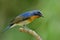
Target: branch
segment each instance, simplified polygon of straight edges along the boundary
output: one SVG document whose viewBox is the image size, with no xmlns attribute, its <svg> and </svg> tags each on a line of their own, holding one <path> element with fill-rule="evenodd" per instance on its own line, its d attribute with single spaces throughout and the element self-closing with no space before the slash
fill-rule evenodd
<svg viewBox="0 0 60 40">
<path fill-rule="evenodd" d="M 34 31 L 30 29 L 28 29 L 20 28 L 20 30 L 19 28 L 20 32 L 25 32 L 29 34 L 30 34 L 36 38 L 36 40 L 41 40 L 40 36 Z"/>
</svg>

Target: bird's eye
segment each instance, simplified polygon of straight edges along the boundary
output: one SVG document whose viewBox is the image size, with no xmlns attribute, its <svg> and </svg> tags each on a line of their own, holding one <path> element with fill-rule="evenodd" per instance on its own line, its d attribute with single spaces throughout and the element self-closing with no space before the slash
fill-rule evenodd
<svg viewBox="0 0 60 40">
<path fill-rule="evenodd" d="M 41 12 L 36 12 L 39 13 Z"/>
</svg>

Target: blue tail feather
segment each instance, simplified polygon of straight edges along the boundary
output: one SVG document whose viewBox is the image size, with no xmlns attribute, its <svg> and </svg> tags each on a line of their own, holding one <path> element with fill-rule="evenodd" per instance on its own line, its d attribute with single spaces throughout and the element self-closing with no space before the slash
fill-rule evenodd
<svg viewBox="0 0 60 40">
<path fill-rule="evenodd" d="M 3 31 L 4 32 L 10 29 L 10 28 L 13 24 L 12 22 L 10 25 L 6 27 Z"/>
<path fill-rule="evenodd" d="M 10 29 L 11 26 L 9 26 L 7 27 L 2 31 L 4 32 Z"/>
</svg>

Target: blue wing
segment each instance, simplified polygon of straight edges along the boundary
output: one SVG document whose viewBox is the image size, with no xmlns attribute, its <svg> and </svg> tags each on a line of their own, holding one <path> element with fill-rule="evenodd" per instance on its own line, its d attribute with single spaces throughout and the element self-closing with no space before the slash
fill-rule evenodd
<svg viewBox="0 0 60 40">
<path fill-rule="evenodd" d="M 31 17 L 32 15 L 32 13 L 30 12 L 26 12 L 18 16 L 21 16 L 25 18 Z"/>
</svg>

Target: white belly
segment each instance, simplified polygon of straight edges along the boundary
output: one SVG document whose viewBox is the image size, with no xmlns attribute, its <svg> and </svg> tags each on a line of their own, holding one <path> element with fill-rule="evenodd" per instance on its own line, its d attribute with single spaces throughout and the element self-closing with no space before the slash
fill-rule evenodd
<svg viewBox="0 0 60 40">
<path fill-rule="evenodd" d="M 26 21 L 21 22 L 16 25 L 18 25 L 22 26 L 30 23 L 30 22 L 26 20 Z"/>
<path fill-rule="evenodd" d="M 29 24 L 30 22 L 26 20 L 27 21 L 25 21 L 15 24 L 12 26 L 10 27 L 12 28 L 17 25 L 21 26 Z"/>
</svg>

